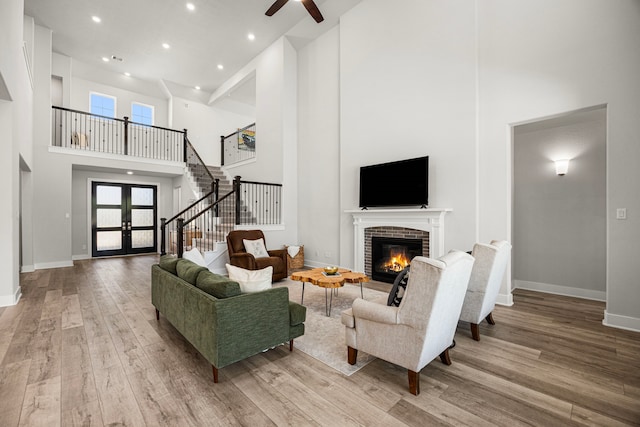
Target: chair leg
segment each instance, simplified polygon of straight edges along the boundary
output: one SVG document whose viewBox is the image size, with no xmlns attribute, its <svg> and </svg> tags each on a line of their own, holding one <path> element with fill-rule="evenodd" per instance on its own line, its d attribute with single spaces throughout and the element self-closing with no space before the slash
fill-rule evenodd
<svg viewBox="0 0 640 427">
<path fill-rule="evenodd" d="M 293 350 L 294 345 L 294 341 L 292 338 L 289 343 L 289 349 L 291 353 Z"/>
<path fill-rule="evenodd" d="M 156 320 L 159 320 L 159 316 L 160 314 L 158 309 L 156 307 L 155 311 L 156 315 Z"/>
<path fill-rule="evenodd" d="M 420 374 L 421 373 L 410 370 L 408 370 L 409 389 L 410 393 L 417 396 L 420 392 Z"/>
<path fill-rule="evenodd" d="M 355 365 L 357 360 L 357 349 L 351 348 L 353 347 L 348 346 L 348 363 L 351 365 Z"/>
<path fill-rule="evenodd" d="M 212 364 L 212 369 L 214 381 L 214 383 L 218 383 L 218 369 L 213 365 Z"/>
<path fill-rule="evenodd" d="M 440 358 L 442 362 L 443 363 L 447 365 L 451 365 L 451 360 L 449 354 L 449 350 L 448 348 L 440 354 Z"/>
<path fill-rule="evenodd" d="M 485 319 L 491 325 L 495 325 L 495 322 L 492 316 L 492 312 L 488 314 Z"/>
<path fill-rule="evenodd" d="M 477 341 L 479 341 L 480 340 L 479 325 L 474 323 L 470 323 L 472 338 Z"/>
</svg>

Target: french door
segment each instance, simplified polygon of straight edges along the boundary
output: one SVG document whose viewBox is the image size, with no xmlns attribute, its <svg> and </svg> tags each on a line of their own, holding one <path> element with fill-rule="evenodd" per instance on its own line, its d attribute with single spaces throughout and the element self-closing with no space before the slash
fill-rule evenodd
<svg viewBox="0 0 640 427">
<path fill-rule="evenodd" d="M 92 182 L 92 257 L 134 254 L 154 252 L 157 250 L 157 187 L 152 185 Z"/>
</svg>

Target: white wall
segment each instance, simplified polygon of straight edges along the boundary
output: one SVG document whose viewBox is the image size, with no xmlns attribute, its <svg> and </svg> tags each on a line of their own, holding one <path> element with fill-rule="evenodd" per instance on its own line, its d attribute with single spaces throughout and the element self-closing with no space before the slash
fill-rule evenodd
<svg viewBox="0 0 640 427">
<path fill-rule="evenodd" d="M 0 235 L 4 236 L 0 241 L 0 306 L 8 305 L 16 303 L 21 293 L 19 282 L 19 226 L 20 206 L 19 202 L 20 180 L 20 157 L 28 168 L 32 166 L 32 153 L 31 148 L 33 105 L 32 91 L 23 50 L 23 26 L 25 20 L 23 16 L 23 2 L 19 0 L 5 0 L 0 3 L 0 44 L 2 51 L 0 58 L 0 139 L 3 149 L 3 154 L 0 158 L 0 178 L 4 184 L 3 197 L 4 202 L 0 206 Z"/>
<path fill-rule="evenodd" d="M 131 120 L 132 102 L 136 102 L 154 106 L 154 125 L 164 127 L 168 127 L 168 110 L 167 99 L 154 97 L 129 90 L 122 89 L 118 87 L 107 85 L 73 76 L 71 83 L 71 97 L 70 104 L 72 109 L 89 112 L 90 110 L 90 92 L 95 92 L 116 97 L 116 109 L 115 118 L 122 118 L 127 115 Z M 123 75 L 122 79 L 128 78 Z"/>
<path fill-rule="evenodd" d="M 172 129 L 187 129 L 189 139 L 207 165 L 221 165 L 220 150 L 220 136 L 232 133 L 238 129 L 255 122 L 255 116 L 240 115 L 224 109 L 173 96 L 172 118 L 173 122 Z"/>
<path fill-rule="evenodd" d="M 640 235 L 640 201 L 637 196 L 640 171 L 633 164 L 640 156 L 636 135 L 640 135 L 640 85 L 636 84 L 640 69 L 640 3 L 633 1 L 581 0 L 512 2 L 508 0 L 466 1 L 416 0 L 390 3 L 384 0 L 369 0 L 358 5 L 342 16 L 340 24 L 340 102 L 334 115 L 324 114 L 325 126 L 340 126 L 338 167 L 325 170 L 323 175 L 339 173 L 340 211 L 313 224 L 315 229 L 301 232 L 310 241 L 334 227 L 336 217 L 340 217 L 340 265 L 353 266 L 352 219 L 342 211 L 356 207 L 358 167 L 365 164 L 425 155 L 430 155 L 430 205 L 454 208 L 446 221 L 445 249 L 467 249 L 476 241 L 486 242 L 492 239 L 512 239 L 512 125 L 599 105 L 608 106 L 607 148 L 608 191 L 607 202 L 607 308 L 605 324 L 640 329 L 640 293 L 637 289 L 638 266 L 631 258 Z M 310 70 L 317 58 L 331 58 L 330 47 L 320 38 L 301 54 L 300 69 Z M 328 101 L 307 89 L 301 96 L 301 109 L 326 108 Z M 511 304 L 511 269 L 499 294 L 501 303 Z M 626 207 L 629 217 L 626 221 L 612 219 L 616 207 Z M 316 162 L 306 147 L 301 150 L 300 165 Z M 313 125 L 301 118 L 300 136 L 311 132 Z M 300 195 L 319 186 L 301 180 Z M 325 143 L 331 150 L 335 140 Z M 329 83 L 336 75 L 325 77 Z M 331 245 L 321 243 L 330 252 Z"/>
<path fill-rule="evenodd" d="M 340 88 L 341 92 L 340 115 L 340 210 L 357 209 L 359 166 L 428 155 L 430 159 L 429 203 L 431 207 L 452 208 L 453 212 L 446 217 L 445 250 L 454 249 L 470 250 L 477 237 L 477 224 L 475 218 L 476 196 L 476 172 L 475 129 L 476 108 L 475 89 L 475 18 L 473 6 L 467 1 L 432 1 L 416 0 L 390 3 L 384 0 L 371 0 L 359 4 L 342 17 L 340 29 Z M 341 213 L 340 240 L 340 265 L 353 267 L 353 229 L 351 215 Z"/>
<path fill-rule="evenodd" d="M 508 0 L 489 0 L 478 3 L 479 82 L 479 221 L 480 239 L 484 241 L 494 238 L 510 238 L 511 206 L 511 170 L 512 152 L 509 125 L 592 106 L 606 104 L 608 113 L 607 146 L 608 193 L 607 200 L 607 306 L 604 323 L 640 330 L 640 293 L 637 286 L 637 278 L 640 274 L 638 264 L 632 258 L 640 237 L 640 210 L 638 192 L 640 171 L 635 165 L 640 154 L 637 137 L 640 133 L 640 85 L 636 82 L 640 71 L 640 3 L 632 0 L 609 1 L 603 0 L 582 0 L 513 2 Z M 616 207 L 626 207 L 630 216 L 624 221 L 614 220 Z M 503 287 L 502 294 L 510 292 L 509 287 Z"/>
<path fill-rule="evenodd" d="M 340 240 L 336 238 L 340 233 L 340 174 L 338 173 L 340 153 L 339 120 L 340 87 L 339 74 L 339 58 L 340 28 L 336 26 L 303 49 L 298 54 L 298 109 L 299 113 L 298 152 L 298 199 L 299 243 L 305 245 L 305 264 L 312 265 L 338 264 Z"/>
<path fill-rule="evenodd" d="M 514 131 L 514 165 L 513 278 L 515 287 L 553 292 L 605 301 L 606 281 L 606 109 L 592 111 L 575 113 L 569 116 L 516 127 Z M 556 176 L 554 160 L 571 159 L 568 173 L 564 176 Z"/>
<path fill-rule="evenodd" d="M 297 53 L 289 41 L 284 36 L 270 46 L 220 87 L 212 96 L 210 102 L 215 103 L 216 99 L 255 73 L 256 79 L 256 127 L 257 137 L 255 161 L 227 168 L 227 172 L 232 176 L 240 175 L 244 180 L 283 184 L 283 218 L 284 228 L 275 230 L 268 228 L 264 229 L 269 249 L 298 242 L 298 201 L 298 177 L 296 161 L 298 141 L 296 98 L 297 100 Z"/>
</svg>

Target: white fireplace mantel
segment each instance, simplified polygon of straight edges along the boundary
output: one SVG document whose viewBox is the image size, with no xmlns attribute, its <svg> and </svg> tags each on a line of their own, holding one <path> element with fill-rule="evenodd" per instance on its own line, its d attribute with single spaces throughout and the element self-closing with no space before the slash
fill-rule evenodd
<svg viewBox="0 0 640 427">
<path fill-rule="evenodd" d="M 444 218 L 447 212 L 452 212 L 451 208 L 428 208 L 426 209 L 386 209 L 364 210 L 350 210 L 345 212 L 353 215 L 354 235 L 354 265 L 355 271 L 364 271 L 365 265 L 365 229 L 373 227 L 385 226 L 410 228 L 429 232 L 429 241 L 430 257 L 435 258 L 444 255 Z"/>
</svg>

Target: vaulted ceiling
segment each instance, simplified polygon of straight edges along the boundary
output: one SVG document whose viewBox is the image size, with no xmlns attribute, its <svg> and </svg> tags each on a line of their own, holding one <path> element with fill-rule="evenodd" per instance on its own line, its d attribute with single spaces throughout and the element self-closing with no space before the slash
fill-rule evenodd
<svg viewBox="0 0 640 427">
<path fill-rule="evenodd" d="M 249 61 L 281 36 L 303 25 L 311 29 L 310 37 L 335 25 L 342 13 L 357 4 L 360 0 L 315 0 L 326 19 L 321 25 L 314 22 L 300 2 L 290 1 L 273 17 L 264 16 L 273 0 L 114 0 L 104 1 L 70 0 L 25 0 L 25 14 L 34 18 L 36 23 L 52 30 L 52 51 L 71 57 L 86 67 L 120 73 L 128 73 L 134 78 L 153 82 L 161 80 L 169 86 L 179 86 L 193 90 L 197 85 L 203 91 L 211 93 Z M 255 40 L 249 40 L 249 34 L 254 34 Z M 93 16 L 100 18 L 100 22 L 94 22 Z M 165 42 L 169 47 L 162 47 Z"/>
</svg>

